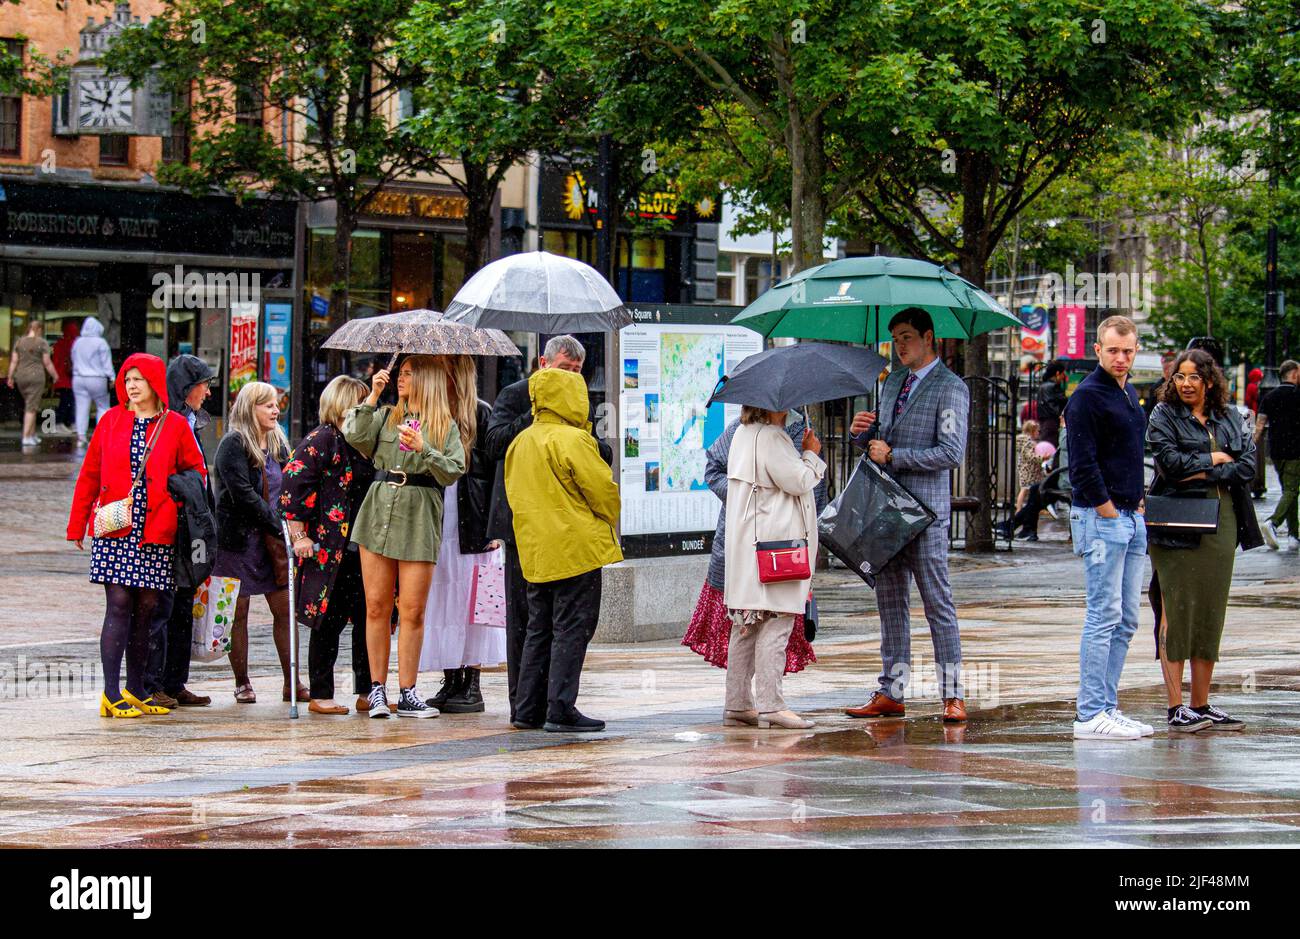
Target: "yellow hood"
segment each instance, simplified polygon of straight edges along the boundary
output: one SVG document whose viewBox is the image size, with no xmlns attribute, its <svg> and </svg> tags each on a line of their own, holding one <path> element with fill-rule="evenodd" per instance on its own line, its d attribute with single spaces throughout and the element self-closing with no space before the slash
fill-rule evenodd
<svg viewBox="0 0 1300 939">
<path fill-rule="evenodd" d="M 556 368 L 547 368 L 536 371 L 529 379 L 529 391 L 534 420 L 549 412 L 556 421 L 572 426 L 582 428 L 588 424 L 590 409 L 586 383 L 580 374 Z"/>
</svg>

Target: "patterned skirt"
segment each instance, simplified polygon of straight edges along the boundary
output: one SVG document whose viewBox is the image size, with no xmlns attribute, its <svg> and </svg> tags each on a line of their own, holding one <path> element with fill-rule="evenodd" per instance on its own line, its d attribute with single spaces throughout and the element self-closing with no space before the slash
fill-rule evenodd
<svg viewBox="0 0 1300 939">
<path fill-rule="evenodd" d="M 717 667 L 726 668 L 729 641 L 732 625 L 722 591 L 712 587 L 706 580 L 682 643 L 704 657 L 706 661 Z M 796 615 L 786 652 L 785 674 L 800 672 L 810 663 L 817 662 L 813 648 L 804 636 L 802 615 Z"/>
</svg>

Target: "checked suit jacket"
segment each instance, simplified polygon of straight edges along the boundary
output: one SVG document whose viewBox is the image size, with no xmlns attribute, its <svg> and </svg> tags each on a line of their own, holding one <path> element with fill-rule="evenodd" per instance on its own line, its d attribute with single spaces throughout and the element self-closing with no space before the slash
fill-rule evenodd
<svg viewBox="0 0 1300 939">
<path fill-rule="evenodd" d="M 885 467 L 886 471 L 934 511 L 937 517 L 936 527 L 946 528 L 951 514 L 951 471 L 962 463 L 966 446 L 970 406 L 969 391 L 964 381 L 939 361 L 923 379 L 914 385 L 901 414 L 894 418 L 895 405 L 909 371 L 906 367 L 895 367 L 882 388 L 876 423 L 871 430 L 853 440 L 859 448 L 865 449 L 871 439 L 881 439 L 892 447 L 893 461 Z"/>
</svg>

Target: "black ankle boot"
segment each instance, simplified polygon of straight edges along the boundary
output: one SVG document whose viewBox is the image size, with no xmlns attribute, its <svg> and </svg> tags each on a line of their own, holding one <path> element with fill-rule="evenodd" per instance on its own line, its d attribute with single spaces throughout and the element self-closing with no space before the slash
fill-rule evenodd
<svg viewBox="0 0 1300 939">
<path fill-rule="evenodd" d="M 464 669 L 443 669 L 444 676 L 438 692 L 432 697 L 426 700 L 426 704 L 443 711 L 447 700 L 459 691 L 463 678 Z"/>
<path fill-rule="evenodd" d="M 445 703 L 440 706 L 440 710 L 450 714 L 483 712 L 485 707 L 480 688 L 480 670 L 476 668 L 466 668 L 460 670 L 462 677 L 461 682 L 456 693 L 447 699 Z"/>
</svg>

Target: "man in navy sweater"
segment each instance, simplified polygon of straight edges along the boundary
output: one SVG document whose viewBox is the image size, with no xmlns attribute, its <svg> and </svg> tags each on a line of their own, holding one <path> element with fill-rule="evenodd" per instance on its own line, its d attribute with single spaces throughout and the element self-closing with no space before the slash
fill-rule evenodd
<svg viewBox="0 0 1300 939">
<path fill-rule="evenodd" d="M 1117 707 L 1118 684 L 1131 639 L 1137 627 L 1147 542 L 1143 515 L 1145 415 L 1135 388 L 1127 380 L 1138 348 L 1135 322 L 1124 316 L 1112 316 L 1099 323 L 1095 350 L 1100 364 L 1072 394 L 1065 411 L 1072 491 L 1071 526 L 1074 553 L 1085 560 L 1086 610 L 1080 650 L 1080 683 L 1072 736 L 1082 739 L 1134 739 L 1154 733 L 1152 727 L 1124 716 Z"/>
</svg>

